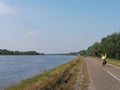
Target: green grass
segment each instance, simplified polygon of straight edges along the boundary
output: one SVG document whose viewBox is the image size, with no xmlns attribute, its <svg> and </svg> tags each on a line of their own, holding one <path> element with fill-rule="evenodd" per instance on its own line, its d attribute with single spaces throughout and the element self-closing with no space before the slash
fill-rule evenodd
<svg viewBox="0 0 120 90">
<path fill-rule="evenodd" d="M 74 84 L 75 80 L 77 76 L 78 71 L 79 73 L 79 68 L 81 64 L 81 62 L 80 57 L 77 57 L 77 58 L 68 62 L 57 67 L 44 72 L 37 75 L 31 78 L 25 80 L 21 80 L 20 82 L 16 84 L 6 88 L 5 90 L 72 90 L 72 88 Z"/>
<path fill-rule="evenodd" d="M 120 60 L 116 59 L 112 59 L 108 58 L 107 61 L 107 62 L 120 67 Z"/>
</svg>

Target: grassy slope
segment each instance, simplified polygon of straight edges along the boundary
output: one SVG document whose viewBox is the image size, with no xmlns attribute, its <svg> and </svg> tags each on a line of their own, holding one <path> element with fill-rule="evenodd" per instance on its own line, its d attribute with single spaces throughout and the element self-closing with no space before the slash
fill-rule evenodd
<svg viewBox="0 0 120 90">
<path fill-rule="evenodd" d="M 120 60 L 116 59 L 112 59 L 108 58 L 107 62 L 120 67 Z"/>
<path fill-rule="evenodd" d="M 13 85 L 5 89 L 6 90 L 62 90 L 60 89 L 65 90 L 72 90 L 72 85 L 73 87 L 76 78 L 79 71 L 79 66 L 80 68 L 81 62 L 80 57 L 77 57 L 77 58 L 64 64 L 57 67 L 44 72 L 37 75 L 31 78 L 24 80 L 23 80 L 19 83 L 15 85 Z"/>
</svg>

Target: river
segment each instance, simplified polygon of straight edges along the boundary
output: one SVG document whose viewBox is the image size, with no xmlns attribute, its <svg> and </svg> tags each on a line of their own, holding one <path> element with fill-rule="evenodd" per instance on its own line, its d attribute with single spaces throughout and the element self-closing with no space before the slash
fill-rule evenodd
<svg viewBox="0 0 120 90">
<path fill-rule="evenodd" d="M 30 55 L 26 56 L 25 55 L 21 56 L 17 55 L 15 56 L 11 56 L 7 55 L 9 56 L 0 56 L 0 88 L 3 88 L 16 83 L 20 81 L 21 80 L 29 78 L 45 70 L 47 70 L 51 68 L 55 67 L 66 62 L 75 58 L 75 56 L 59 55 L 32 55 L 34 56 Z"/>
</svg>

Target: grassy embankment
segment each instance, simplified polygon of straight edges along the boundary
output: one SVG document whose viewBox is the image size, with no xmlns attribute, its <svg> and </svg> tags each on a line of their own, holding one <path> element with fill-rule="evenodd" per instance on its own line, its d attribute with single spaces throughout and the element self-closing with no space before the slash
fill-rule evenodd
<svg viewBox="0 0 120 90">
<path fill-rule="evenodd" d="M 19 83 L 15 85 L 13 85 L 5 89 L 6 90 L 72 90 L 74 84 L 77 76 L 80 69 L 80 67 L 82 63 L 81 59 L 82 58 L 78 57 L 77 58 L 66 63 L 57 67 L 44 72 L 37 75 L 31 78 L 24 80 L 23 80 Z M 86 79 L 84 78 L 85 81 L 82 82 L 80 86 L 83 87 L 84 87 L 85 82 L 86 84 Z"/>
<path fill-rule="evenodd" d="M 112 59 L 108 58 L 107 61 L 107 62 L 120 67 L 120 60 L 116 59 Z"/>
</svg>

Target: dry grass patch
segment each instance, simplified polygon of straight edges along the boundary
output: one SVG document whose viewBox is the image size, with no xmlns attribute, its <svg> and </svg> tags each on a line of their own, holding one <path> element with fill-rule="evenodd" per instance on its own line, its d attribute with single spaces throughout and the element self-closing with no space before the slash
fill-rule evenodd
<svg viewBox="0 0 120 90">
<path fill-rule="evenodd" d="M 87 69 L 87 66 L 84 60 L 85 59 L 82 59 L 82 63 L 81 72 L 82 75 L 81 76 L 80 89 L 81 90 L 87 90 L 89 82 L 89 77 Z"/>
</svg>

